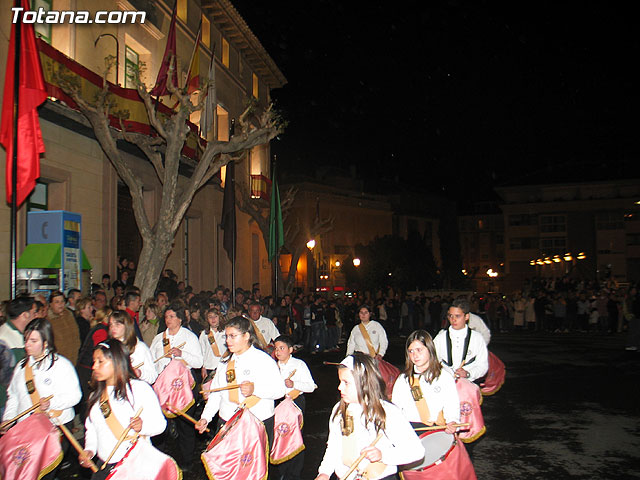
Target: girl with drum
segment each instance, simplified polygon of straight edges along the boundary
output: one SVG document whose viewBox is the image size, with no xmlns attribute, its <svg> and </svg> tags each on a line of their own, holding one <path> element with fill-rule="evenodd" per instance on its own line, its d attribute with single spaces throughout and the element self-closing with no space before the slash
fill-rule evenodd
<svg viewBox="0 0 640 480">
<path fill-rule="evenodd" d="M 328 480 L 334 472 L 340 479 L 366 478 L 370 480 L 396 478 L 397 466 L 418 461 L 424 457 L 425 453 L 421 443 L 408 421 L 398 407 L 385 400 L 385 385 L 374 361 L 370 356 L 357 352 L 344 359 L 338 367 L 339 387 L 341 400 L 333 409 L 329 423 L 329 435 L 326 449 L 316 480 Z"/>
<path fill-rule="evenodd" d="M 110 337 L 121 341 L 127 348 L 130 354 L 130 360 L 137 377 L 151 385 L 155 382 L 158 375 L 156 371 L 150 349 L 144 342 L 138 339 L 132 318 L 126 311 L 114 311 L 109 318 L 109 333 Z"/>
<path fill-rule="evenodd" d="M 166 330 L 156 336 L 153 341 L 150 349 L 159 375 L 169 364 L 173 358 L 181 359 L 196 377 L 195 372 L 203 366 L 203 354 L 197 337 L 193 332 L 182 326 L 187 324 L 185 308 L 181 302 L 173 302 L 165 309 L 165 318 Z M 177 439 L 181 456 L 179 463 L 184 471 L 189 471 L 195 447 L 195 431 L 192 425 L 182 418 L 176 418 L 175 425 L 178 435 Z M 194 403 L 184 413 L 193 416 L 196 407 Z M 158 379 L 156 387 L 162 380 Z"/>
<path fill-rule="evenodd" d="M 425 448 L 425 459 L 411 466 L 412 470 L 403 471 L 403 477 L 407 479 L 418 478 L 464 480 L 476 478 L 472 465 L 463 445 L 455 436 L 456 429 L 454 425 L 460 421 L 460 402 L 454 378 L 443 370 L 430 335 L 425 330 L 418 330 L 411 333 L 406 340 L 406 367 L 394 385 L 392 396 L 393 403 L 400 407 L 420 437 Z M 443 427 L 442 430 L 431 431 L 419 430 L 433 425 Z"/>
<path fill-rule="evenodd" d="M 23 333 L 25 344 L 26 357 L 15 367 L 14 373 L 7 392 L 8 396 L 3 418 L 5 420 L 14 418 L 18 414 L 40 402 L 39 412 L 47 412 L 54 424 L 65 425 L 68 429 L 72 428 L 75 412 L 73 407 L 79 403 L 82 396 L 77 374 L 74 367 L 70 361 L 57 353 L 51 323 L 45 318 L 38 318 L 27 324 Z M 62 443 L 62 452 L 66 454 L 69 444 L 65 437 Z M 56 469 L 44 478 L 55 478 L 58 469 Z M 40 400 L 51 395 L 54 396 L 49 400 Z M 25 420 L 28 416 L 24 416 L 17 421 Z"/>
<path fill-rule="evenodd" d="M 88 402 L 88 415 L 85 424 L 85 450 L 79 457 L 80 466 L 88 467 L 88 461 L 97 455 L 99 459 L 96 463 L 99 468 L 108 459 L 108 466 L 92 475 L 93 480 L 106 478 L 112 469 L 127 453 L 134 435 L 140 435 L 138 441 L 150 442 L 149 437 L 162 433 L 166 427 L 166 421 L 155 393 L 149 384 L 137 378 L 130 363 L 129 353 L 121 342 L 115 339 L 109 339 L 98 344 L 94 351 L 92 390 Z M 127 435 L 126 440 L 116 450 L 112 452 L 122 434 L 129 427 L 135 434 Z M 135 414 L 141 409 L 139 416 Z"/>
<path fill-rule="evenodd" d="M 196 425 L 197 430 L 202 434 L 215 414 L 219 412 L 219 426 L 227 422 L 234 414 L 239 406 L 243 405 L 264 424 L 270 445 L 273 441 L 274 407 L 275 400 L 284 396 L 286 390 L 276 363 L 267 353 L 255 347 L 259 342 L 249 320 L 240 315 L 228 321 L 225 327 L 226 343 L 228 350 L 222 357 L 211 385 L 211 389 L 238 386 L 227 390 L 216 392 L 210 394 L 200 419 Z"/>
<path fill-rule="evenodd" d="M 209 327 L 200 333 L 199 341 L 203 354 L 202 378 L 206 381 L 208 376 L 214 372 L 217 368 L 221 358 L 227 351 L 223 326 L 223 316 L 217 308 L 209 308 L 205 313 L 205 318 Z"/>
</svg>

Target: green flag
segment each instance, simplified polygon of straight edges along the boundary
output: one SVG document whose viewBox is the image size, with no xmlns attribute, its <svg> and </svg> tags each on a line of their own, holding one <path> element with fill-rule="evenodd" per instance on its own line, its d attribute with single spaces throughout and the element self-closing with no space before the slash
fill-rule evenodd
<svg viewBox="0 0 640 480">
<path fill-rule="evenodd" d="M 284 244 L 283 226 L 279 190 L 274 168 L 271 195 L 269 228 L 269 241 L 268 256 L 270 261 L 279 254 L 280 249 Z"/>
</svg>

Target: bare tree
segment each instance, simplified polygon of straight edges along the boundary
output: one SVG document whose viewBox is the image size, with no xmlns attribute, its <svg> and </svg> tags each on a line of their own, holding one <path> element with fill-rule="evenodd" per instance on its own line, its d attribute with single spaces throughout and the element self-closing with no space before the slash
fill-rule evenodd
<svg viewBox="0 0 640 480">
<path fill-rule="evenodd" d="M 299 218 L 293 218 L 292 209 L 297 192 L 297 188 L 293 187 L 285 191 L 281 199 L 281 206 L 284 230 L 284 246 L 291 254 L 291 261 L 285 283 L 279 281 L 279 294 L 292 292 L 295 282 L 298 261 L 305 250 L 309 238 L 317 237 L 332 230 L 334 221 L 333 217 L 321 218 L 315 218 L 312 224 L 308 226 L 302 226 Z M 268 250 L 270 203 L 267 199 L 251 199 L 248 190 L 246 183 L 236 182 L 236 196 L 238 209 L 251 216 L 261 230 L 267 251 Z M 282 280 L 282 273 L 279 263 L 277 263 L 277 277 Z"/>
<path fill-rule="evenodd" d="M 281 128 L 278 117 L 273 112 L 271 106 L 262 112 L 257 112 L 255 104 L 251 104 L 240 116 L 235 134 L 229 141 L 211 141 L 207 143 L 189 178 L 178 175 L 182 159 L 181 153 L 190 130 L 186 122 L 193 112 L 203 109 L 208 90 L 215 89 L 216 85 L 208 84 L 202 88 L 198 104 L 194 105 L 186 92 L 173 86 L 169 72 L 167 88 L 178 102 L 174 113 L 165 119 L 158 115 L 152 99 L 144 84 L 138 80 L 137 91 L 145 106 L 150 124 L 158 134 L 154 137 L 127 131 L 122 120 L 126 115 L 121 112 L 114 112 L 106 77 L 109 70 L 108 65 L 103 76 L 103 87 L 93 103 L 83 98 L 77 85 L 68 73 L 59 72 L 57 76 L 62 89 L 77 103 L 78 107 L 90 123 L 101 147 L 122 180 L 127 186 L 131 194 L 134 214 L 143 242 L 135 280 L 143 299 L 152 296 L 166 261 L 171 251 L 176 233 L 197 191 L 209 182 L 218 171 L 231 160 L 232 156 L 261 144 L 267 143 L 279 133 Z M 157 219 L 149 218 L 143 205 L 143 184 L 117 145 L 118 140 L 124 140 L 139 147 L 153 167 L 161 185 L 161 201 Z M 121 116 L 120 130 L 109 127 L 109 114 Z M 172 60 L 170 70 L 174 68 Z"/>
</svg>

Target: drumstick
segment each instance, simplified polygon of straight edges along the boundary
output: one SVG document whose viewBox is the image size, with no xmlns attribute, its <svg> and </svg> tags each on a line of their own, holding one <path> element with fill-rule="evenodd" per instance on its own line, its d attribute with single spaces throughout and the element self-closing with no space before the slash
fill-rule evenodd
<svg viewBox="0 0 640 480">
<path fill-rule="evenodd" d="M 414 428 L 415 431 L 431 431 L 442 430 L 446 429 L 449 425 L 433 425 L 435 426 L 422 427 Z M 457 428 L 460 427 L 466 427 L 470 425 L 469 423 L 460 423 L 456 424 L 450 425 Z"/>
<path fill-rule="evenodd" d="M 139 369 L 143 364 L 144 366 L 144 362 L 143 362 L 139 363 L 139 364 L 132 367 L 135 371 L 135 369 Z"/>
<path fill-rule="evenodd" d="M 182 416 L 187 420 L 194 424 L 195 425 L 199 422 L 189 415 L 175 410 L 171 404 L 167 404 L 167 408 L 171 411 L 177 414 Z M 210 432 L 210 431 L 209 427 L 205 429 L 206 432 Z"/>
<path fill-rule="evenodd" d="M 341 479 L 342 480 L 346 480 L 356 469 L 360 463 L 366 456 L 366 454 L 361 454 L 352 464 L 347 472 Z M 382 432 L 379 432 L 377 436 L 374 440 L 369 446 L 372 447 L 382 438 L 383 434 Z"/>
<path fill-rule="evenodd" d="M 292 370 L 294 371 L 291 371 L 287 378 L 287 380 L 291 380 L 291 379 L 296 372 L 296 369 Z"/>
<path fill-rule="evenodd" d="M 332 362 L 324 361 L 323 360 L 323 365 L 333 365 L 338 366 L 343 364 L 340 363 Z"/>
<path fill-rule="evenodd" d="M 156 363 L 162 359 L 167 357 L 171 355 L 171 354 L 172 353 L 168 352 L 167 353 L 155 360 L 154 363 Z M 180 349 L 185 346 L 186 342 L 183 342 L 183 343 L 177 346 L 172 348 L 176 348 Z"/>
<path fill-rule="evenodd" d="M 0 426 L 0 431 L 6 427 L 17 420 L 36 409 L 40 406 L 42 402 L 50 400 L 54 395 L 50 395 L 41 399 L 41 400 L 19 414 L 13 418 L 4 422 Z"/>
<path fill-rule="evenodd" d="M 84 455 L 84 450 L 70 431 L 62 424 L 57 425 L 66 437 L 71 444 L 77 451 L 80 455 Z M 94 462 L 90 459 L 86 459 L 87 464 L 88 462 L 89 467 L 94 473 L 98 472 L 98 469 Z"/>
<path fill-rule="evenodd" d="M 238 385 L 229 385 L 222 387 L 217 388 L 208 390 L 201 390 L 200 393 L 210 393 L 228 390 L 237 389 L 235 388 L 240 388 L 241 384 L 236 384 Z"/>
<path fill-rule="evenodd" d="M 128 433 L 131 428 L 130 424 L 126 429 L 124 429 L 121 435 L 113 449 L 108 457 L 104 462 L 100 469 L 103 470 L 117 450 L 124 441 Z M 133 420 L 138 419 L 144 407 L 140 407 L 132 419 Z"/>
</svg>

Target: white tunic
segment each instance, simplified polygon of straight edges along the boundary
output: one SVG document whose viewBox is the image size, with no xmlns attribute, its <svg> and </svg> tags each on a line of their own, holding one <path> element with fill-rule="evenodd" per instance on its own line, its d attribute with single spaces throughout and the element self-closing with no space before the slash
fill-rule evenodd
<svg viewBox="0 0 640 480">
<path fill-rule="evenodd" d="M 268 344 L 274 341 L 280 334 L 277 328 L 272 320 L 266 317 L 261 316 L 255 323 L 267 343 Z"/>
<path fill-rule="evenodd" d="M 424 458 L 425 452 L 421 442 L 406 418 L 398 407 L 386 401 L 381 401 L 386 414 L 384 435 L 375 446 L 382 452 L 381 462 L 387 465 L 379 478 L 395 474 L 397 470 L 397 466 L 414 462 Z M 340 404 L 336 404 L 332 411 L 329 422 L 329 434 L 325 454 L 319 468 L 319 474 L 325 474 L 331 476 L 334 472 L 341 480 L 350 467 L 342 462 L 342 434 L 339 415 L 334 418 L 334 414 Z M 346 412 L 353 417 L 354 431 L 356 438 L 356 455 L 364 448 L 370 445 L 377 436 L 374 424 L 365 425 L 362 408 L 359 404 L 350 404 Z M 365 459 L 360 464 L 360 468 L 364 469 L 369 462 Z M 352 480 L 355 476 L 355 472 L 348 478 Z"/>
<path fill-rule="evenodd" d="M 460 404 L 454 378 L 447 371 L 442 371 L 440 376 L 434 380 L 431 384 L 427 383 L 424 376 L 420 376 L 420 387 L 429 411 L 429 421 L 435 423 L 439 413 L 442 410 L 446 423 L 460 422 Z M 397 379 L 394 385 L 392 393 L 392 402 L 399 407 L 400 407 L 407 419 L 412 422 L 422 422 L 416 403 L 413 398 L 410 385 L 405 374 L 401 374 Z"/>
<path fill-rule="evenodd" d="M 468 380 L 472 381 L 485 375 L 488 369 L 488 353 L 486 345 L 481 335 L 477 332 L 472 330 L 466 357 L 462 358 L 464 343 L 469 327 L 465 325 L 464 329 L 456 330 L 450 327 L 446 330 L 441 330 L 434 340 L 437 354 L 445 370 L 454 375 L 455 370 L 459 368 L 465 359 L 465 364 L 462 368 L 471 374 Z M 452 361 L 453 363 L 451 367 L 445 364 L 448 360 L 446 332 L 449 331 L 451 338 Z M 471 361 L 475 356 L 475 360 Z"/>
<path fill-rule="evenodd" d="M 487 346 L 490 342 L 491 336 L 490 330 L 480 316 L 470 313 L 468 323 L 469 328 L 480 333 Z"/>
<path fill-rule="evenodd" d="M 256 405 L 249 409 L 259 420 L 263 421 L 274 415 L 274 400 L 283 397 L 285 393 L 285 386 L 275 361 L 266 353 L 252 346 L 245 352 L 240 355 L 233 354 L 230 359 L 235 361 L 234 366 L 237 384 L 240 384 L 245 381 L 253 382 L 254 386 L 253 394 L 261 399 Z M 209 422 L 218 411 L 221 418 L 226 421 L 232 416 L 238 407 L 236 403 L 229 401 L 229 391 L 221 391 L 210 394 L 201 416 Z M 227 363 L 222 363 L 217 370 L 211 385 L 212 389 L 227 386 L 226 372 Z M 237 388 L 239 402 L 242 403 L 246 399 Z"/>
<path fill-rule="evenodd" d="M 135 348 L 133 352 L 130 356 L 132 366 L 136 366 L 142 363 L 144 364 L 138 368 L 141 370 L 140 379 L 152 385 L 156 381 L 158 374 L 156 370 L 150 348 L 142 341 L 138 340 Z"/>
<path fill-rule="evenodd" d="M 369 335 L 372 344 L 380 356 L 384 356 L 388 347 L 388 341 L 386 333 L 381 324 L 375 321 L 371 320 L 365 327 Z M 346 354 L 348 356 L 355 352 L 370 353 L 365 340 L 357 324 L 352 330 L 348 340 Z"/>
<path fill-rule="evenodd" d="M 140 441 L 150 442 L 149 437 L 162 433 L 166 427 L 166 419 L 162 411 L 157 397 L 151 386 L 142 380 L 132 379 L 127 390 L 127 399 L 118 400 L 113 397 L 113 387 L 107 387 L 111 409 L 121 426 L 126 429 L 131 419 L 140 407 L 143 407 L 140 417 L 142 421 L 142 428 L 140 432 Z M 85 423 L 85 449 L 96 453 L 101 460 L 105 461 L 118 441 L 109 428 L 100 409 L 100 401 L 97 401 L 91 408 Z M 109 461 L 109 463 L 117 463 L 125 454 L 131 445 L 130 441 L 124 441 Z"/>
<path fill-rule="evenodd" d="M 82 394 L 75 368 L 68 359 L 55 353 L 56 359 L 52 366 L 50 356 L 46 357 L 39 366 L 35 366 L 32 356 L 27 358 L 32 368 L 35 386 L 41 398 L 54 395 L 50 402 L 50 410 L 62 410 L 61 415 L 52 419 L 56 424 L 65 424 L 71 421 L 75 415 L 74 406 L 80 402 Z M 25 380 L 25 370 L 22 366 L 22 361 L 15 367 L 13 376 L 7 392 L 8 397 L 2 420 L 10 419 L 33 405 L 27 390 Z M 26 419 L 29 416 L 23 416 L 19 421 Z"/>
<path fill-rule="evenodd" d="M 220 354 L 220 358 L 215 356 L 211 347 L 206 330 L 203 330 L 200 334 L 199 341 L 203 356 L 203 361 L 204 367 L 208 370 L 215 370 L 219 364 L 219 360 L 227 350 L 226 345 L 226 338 L 224 332 L 214 331 L 214 338 Z"/>
<path fill-rule="evenodd" d="M 291 390 L 296 389 L 303 393 L 310 393 L 317 389 L 317 386 L 314 381 L 306 363 L 302 360 L 292 357 L 291 356 L 285 364 L 278 361 L 278 365 L 281 377 L 283 381 L 287 379 L 291 373 L 295 370 L 295 372 L 291 378 L 293 382 L 293 388 L 286 388 L 287 395 Z"/>
<path fill-rule="evenodd" d="M 166 332 L 170 347 L 177 347 L 184 342 L 186 342 L 184 346 L 179 349 L 182 351 L 181 357 L 187 364 L 189 368 L 201 368 L 203 364 L 203 357 L 201 348 L 198 339 L 195 334 L 186 328 L 181 327 L 175 335 L 170 335 L 168 329 Z M 164 355 L 163 340 L 164 332 L 157 335 L 154 339 L 150 348 L 153 359 L 156 360 Z M 155 364 L 155 369 L 159 375 L 171 361 L 171 357 L 164 357 Z"/>
</svg>

